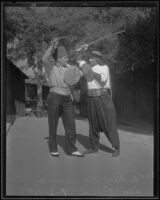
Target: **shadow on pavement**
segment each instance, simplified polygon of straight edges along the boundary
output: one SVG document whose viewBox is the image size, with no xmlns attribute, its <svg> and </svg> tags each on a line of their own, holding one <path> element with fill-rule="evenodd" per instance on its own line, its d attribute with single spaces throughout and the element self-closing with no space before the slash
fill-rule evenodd
<svg viewBox="0 0 160 200">
<path fill-rule="evenodd" d="M 90 137 L 86 136 L 80 134 L 77 134 L 77 141 L 86 149 L 90 148 L 90 145 L 89 138 Z M 99 150 L 100 150 L 104 151 L 108 153 L 112 153 L 114 151 L 112 149 L 100 143 L 99 144 Z"/>
<path fill-rule="evenodd" d="M 6 133 L 7 135 L 11 127 L 14 123 L 16 120 L 16 115 L 7 115 L 6 120 Z"/>
<path fill-rule="evenodd" d="M 137 119 L 139 118 L 133 119 L 132 118 L 126 119 L 120 118 L 116 120 L 118 121 L 117 125 L 118 129 L 122 130 L 123 131 L 131 132 L 136 134 L 153 135 L 154 129 L 154 122 L 153 120 Z M 77 115 L 76 118 L 76 120 L 87 121 L 88 121 L 87 117 L 81 116 L 82 115 Z"/>
<path fill-rule="evenodd" d="M 118 129 L 123 130 L 121 131 L 126 131 L 131 132 L 137 134 L 152 135 L 153 135 L 154 127 L 153 122 L 146 122 L 138 120 L 134 121 L 124 120 L 126 121 L 120 121 L 119 119 L 118 124 Z"/>
<path fill-rule="evenodd" d="M 77 141 L 86 149 L 90 148 L 90 146 L 89 137 L 79 134 L 77 134 L 76 137 L 77 137 Z M 65 153 L 67 154 L 65 147 L 65 136 L 59 135 L 57 135 L 57 144 L 62 147 Z M 112 153 L 113 151 L 112 149 L 100 143 L 99 146 L 99 150 L 100 150 L 104 151 L 108 153 Z M 43 139 L 47 140 L 48 147 L 49 149 L 49 137 L 46 137 Z M 49 150 L 50 152 L 50 149 Z"/>
<path fill-rule="evenodd" d="M 65 136 L 63 136 L 57 135 L 57 145 L 61 146 L 66 154 L 67 154 L 65 147 Z M 47 144 L 48 146 L 49 152 L 51 152 L 49 142 L 49 137 L 45 137 L 44 139 L 47 140 Z"/>
</svg>

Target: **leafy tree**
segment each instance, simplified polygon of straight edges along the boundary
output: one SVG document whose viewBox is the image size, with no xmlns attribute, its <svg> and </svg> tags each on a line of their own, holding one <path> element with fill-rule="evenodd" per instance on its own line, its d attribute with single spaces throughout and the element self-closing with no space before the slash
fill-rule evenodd
<svg viewBox="0 0 160 200">
<path fill-rule="evenodd" d="M 6 25 L 7 23 L 6 30 L 5 28 L 7 38 L 7 42 L 14 39 L 15 37 L 18 40 L 17 45 L 12 47 L 8 53 L 11 60 L 15 61 L 21 58 L 27 58 L 28 60 L 28 66 L 30 67 L 37 68 L 38 72 L 36 73 L 37 89 L 37 94 L 38 98 L 37 105 L 37 115 L 40 116 L 44 113 L 42 113 L 42 108 L 43 107 L 42 103 L 42 85 L 44 82 L 44 78 L 42 74 L 42 64 L 41 60 L 42 54 L 42 42 L 41 38 L 42 32 L 43 31 L 47 29 L 47 27 L 43 26 L 36 16 L 35 15 L 34 11 L 31 9 L 26 8 L 22 8 L 22 11 L 19 7 L 15 9 L 8 9 L 10 14 L 6 20 Z M 8 34 L 13 30 L 15 30 L 11 36 Z M 14 23 L 12 20 L 12 24 L 9 23 L 12 18 L 14 19 Z"/>
<path fill-rule="evenodd" d="M 143 68 L 148 68 L 149 66 L 153 66 L 153 65 L 155 61 L 154 54 L 154 49 L 156 34 L 156 14 L 155 9 L 149 9 L 151 10 L 146 9 L 148 10 L 144 10 L 145 15 L 143 18 L 142 16 L 138 16 L 135 22 L 135 23 L 127 25 L 125 34 L 120 36 L 119 39 L 119 46 L 118 51 L 114 58 L 117 64 L 117 72 L 121 73 L 132 70 L 131 71 Z"/>
<path fill-rule="evenodd" d="M 89 43 L 99 38 L 119 30 L 126 30 L 125 34 L 107 38 L 92 46 L 94 48 L 101 50 L 104 54 L 107 60 L 111 66 L 119 65 L 122 59 L 123 61 L 123 66 L 127 67 L 129 61 L 120 58 L 121 57 L 131 59 L 129 54 L 128 57 L 124 54 L 128 52 L 127 43 L 130 47 L 132 43 L 132 52 L 136 52 L 136 49 L 140 49 L 146 48 L 138 40 L 139 35 L 146 37 L 146 42 L 150 43 L 153 47 L 153 42 L 152 37 L 145 36 L 146 34 L 146 29 L 150 30 L 150 34 L 154 35 L 155 18 L 154 20 L 155 10 L 151 8 L 113 7 L 43 7 L 23 7 L 19 8 L 10 8 L 7 12 L 7 22 L 10 26 L 10 32 L 6 27 L 7 38 L 15 38 L 9 35 L 12 34 L 18 38 L 20 42 L 16 49 L 20 51 L 15 53 L 17 56 L 21 54 L 27 57 L 31 66 L 34 61 L 34 56 L 38 50 L 43 49 L 44 43 L 48 44 L 53 37 L 57 35 L 66 35 L 73 42 L 70 48 L 74 48 L 78 44 Z M 132 36 L 132 42 L 131 41 Z"/>
<path fill-rule="evenodd" d="M 124 34 L 113 36 L 102 40 L 89 47 L 90 50 L 95 48 L 103 53 L 107 64 L 115 71 L 120 74 L 131 69 L 137 69 L 143 67 L 147 67 L 154 62 L 154 47 L 156 19 L 156 11 L 154 8 L 136 7 L 63 7 L 40 7 L 33 6 L 29 7 L 6 7 L 5 12 L 5 35 L 8 43 L 14 42 L 13 48 L 7 48 L 7 53 L 11 60 L 15 61 L 21 58 L 27 58 L 29 67 L 35 67 L 39 69 L 39 71 L 36 77 L 41 88 L 42 70 L 42 65 L 41 58 L 50 41 L 56 36 L 66 36 L 69 42 L 65 44 L 71 51 L 81 44 L 85 43 L 89 43 L 99 38 L 118 31 L 121 30 L 125 30 Z"/>
</svg>

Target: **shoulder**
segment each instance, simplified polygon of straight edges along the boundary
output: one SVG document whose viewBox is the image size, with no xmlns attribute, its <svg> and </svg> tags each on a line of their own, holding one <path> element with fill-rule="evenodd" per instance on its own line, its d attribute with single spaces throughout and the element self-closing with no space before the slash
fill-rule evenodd
<svg viewBox="0 0 160 200">
<path fill-rule="evenodd" d="M 108 69 L 109 68 L 108 65 L 103 65 L 101 66 Z"/>
<path fill-rule="evenodd" d="M 104 70 L 104 69 L 108 70 L 109 69 L 107 65 L 96 65 L 92 68 L 95 69 L 97 69 L 102 70 L 100 69 Z"/>
<path fill-rule="evenodd" d="M 108 72 L 109 71 L 109 67 L 106 65 L 102 65 L 101 67 Z"/>
<path fill-rule="evenodd" d="M 93 71 L 100 74 L 105 72 L 103 71 L 105 70 L 103 66 L 99 65 L 94 65 L 96 66 L 92 67 L 92 71 Z"/>
<path fill-rule="evenodd" d="M 92 70 L 95 71 L 100 69 L 100 66 L 98 65 L 96 65 L 92 67 Z"/>
</svg>

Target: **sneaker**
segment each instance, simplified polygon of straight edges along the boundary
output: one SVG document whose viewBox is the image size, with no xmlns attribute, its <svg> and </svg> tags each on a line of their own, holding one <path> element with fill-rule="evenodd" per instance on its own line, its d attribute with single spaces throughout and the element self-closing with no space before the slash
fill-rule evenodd
<svg viewBox="0 0 160 200">
<path fill-rule="evenodd" d="M 97 147 L 96 149 L 91 148 L 86 151 L 84 151 L 84 155 L 85 154 L 97 153 L 98 151 Z"/>
<path fill-rule="evenodd" d="M 58 152 L 51 152 L 51 155 L 55 157 L 59 157 L 60 156 Z"/>
<path fill-rule="evenodd" d="M 120 155 L 120 150 L 118 149 L 114 149 L 112 155 L 112 157 L 116 157 Z"/>
<path fill-rule="evenodd" d="M 74 151 L 76 152 L 72 152 L 72 153 L 68 155 L 73 156 L 80 157 L 84 157 L 84 154 L 83 154 L 78 151 Z"/>
</svg>

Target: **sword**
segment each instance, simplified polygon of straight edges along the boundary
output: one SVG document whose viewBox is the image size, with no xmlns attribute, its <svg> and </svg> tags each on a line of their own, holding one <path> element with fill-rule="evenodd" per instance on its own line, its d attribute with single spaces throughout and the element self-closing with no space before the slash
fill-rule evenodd
<svg viewBox="0 0 160 200">
<path fill-rule="evenodd" d="M 118 31 L 120 32 L 113 33 L 100 38 L 91 42 L 87 44 L 87 47 L 95 43 L 108 37 L 110 37 L 114 35 L 117 35 L 126 31 Z M 81 47 L 75 51 L 79 51 L 84 48 L 82 47 Z"/>
</svg>

